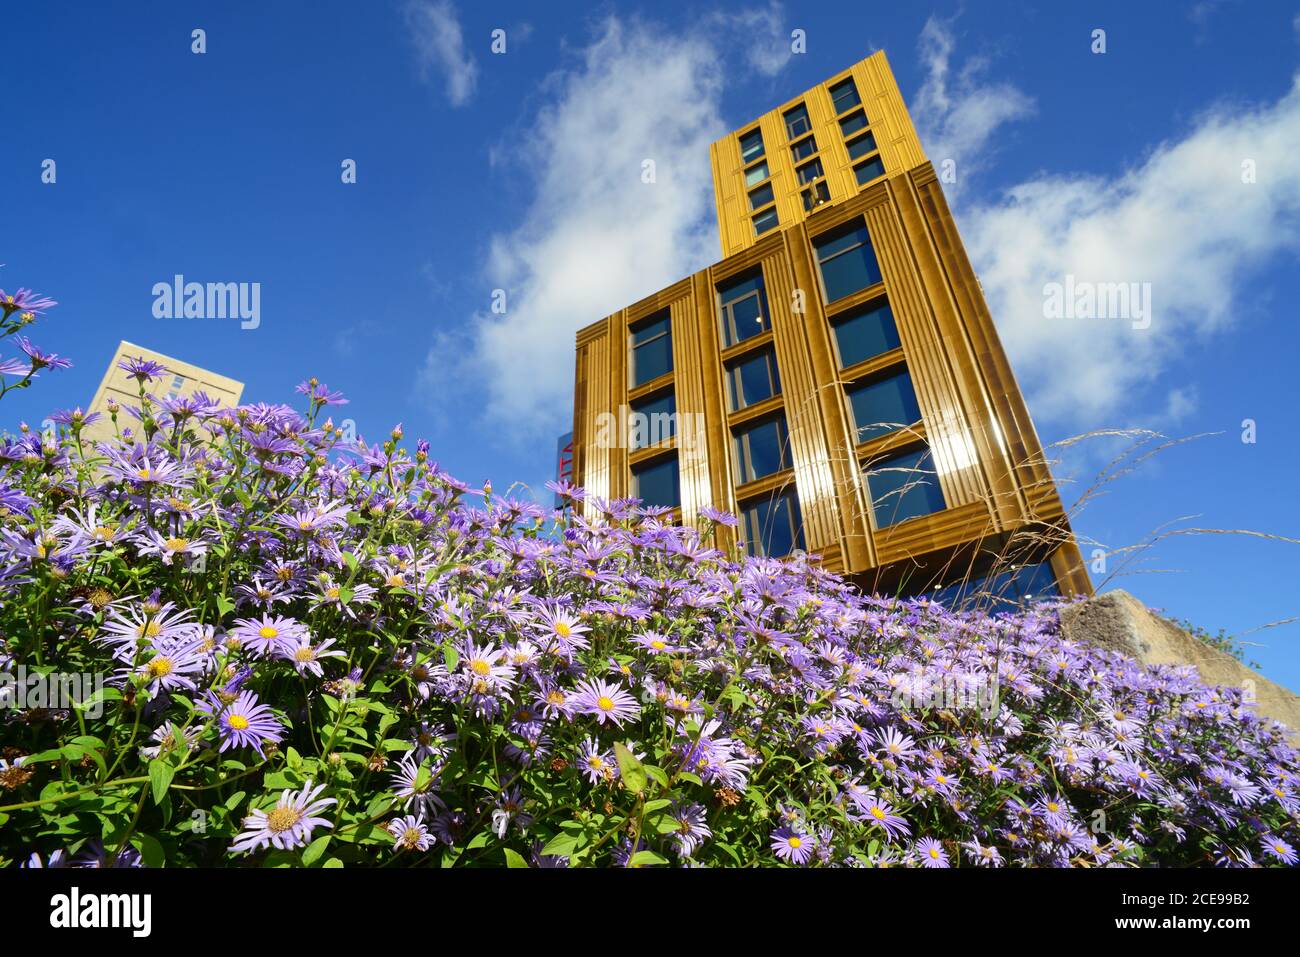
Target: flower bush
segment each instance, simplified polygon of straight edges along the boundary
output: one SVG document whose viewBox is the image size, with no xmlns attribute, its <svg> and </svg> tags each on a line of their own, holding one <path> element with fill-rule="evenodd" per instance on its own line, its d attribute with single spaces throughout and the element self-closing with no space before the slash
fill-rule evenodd
<svg viewBox="0 0 1300 957">
<path fill-rule="evenodd" d="M 139 384 L 139 407 L 112 412 L 116 441 L 89 443 L 81 410 L 58 414 L 58 436 L 23 433 L 0 446 L 0 672 L 26 675 L 0 714 L 0 858 L 24 866 L 770 866 L 1087 866 L 1295 864 L 1298 756 L 1281 727 L 1256 717 L 1237 689 L 1205 687 L 1189 669 L 1152 668 L 1062 639 L 1051 604 L 1001 617 L 861 594 L 800 557 L 780 561 L 729 556 L 713 546 L 724 513 L 707 513 L 699 530 L 666 525 L 664 513 L 625 501 L 583 503 L 580 489 L 554 486 L 573 507 L 561 512 L 459 483 L 430 460 L 426 442 L 406 450 L 399 426 L 383 444 L 349 443 L 324 414 L 345 399 L 313 380 L 300 386 L 306 411 L 258 403 L 225 410 L 204 396 L 155 398 L 148 389 L 162 369 L 144 360 L 125 362 Z M 54 700 L 62 676 L 103 676 L 93 693 Z"/>
</svg>

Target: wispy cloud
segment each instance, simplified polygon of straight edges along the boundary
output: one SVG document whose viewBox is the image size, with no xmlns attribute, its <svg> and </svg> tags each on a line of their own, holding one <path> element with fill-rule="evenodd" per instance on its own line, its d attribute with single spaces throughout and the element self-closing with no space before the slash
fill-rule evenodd
<svg viewBox="0 0 1300 957">
<path fill-rule="evenodd" d="M 1195 392 L 1163 377 L 1177 357 L 1235 326 L 1249 310 L 1248 281 L 1272 257 L 1300 253 L 1300 119 L 1300 78 L 1298 74 L 1288 91 L 1273 103 L 1213 105 L 1180 136 L 1155 145 L 1129 168 L 1110 177 L 1045 172 L 989 200 L 958 204 L 958 221 L 997 326 L 1035 415 L 1075 427 L 1115 426 L 1185 413 Z M 1150 327 L 1114 318 L 1045 318 L 1044 290 L 1048 283 L 1064 283 L 1067 276 L 1090 283 L 1150 283 Z M 926 25 L 935 51 L 926 88 L 942 90 L 954 47 L 949 28 Z M 975 82 L 965 93 L 966 101 L 985 102 L 1006 86 Z M 1001 122 L 993 111 L 966 139 L 977 143 Z M 963 98 L 930 95 L 930 106 L 961 110 Z M 940 129 L 959 120 L 941 115 Z"/>
<path fill-rule="evenodd" d="M 442 393 L 450 385 L 471 382 L 486 401 L 481 413 L 494 428 L 531 440 L 561 431 L 571 418 L 575 331 L 717 259 L 718 247 L 708 146 L 727 129 L 720 112 L 725 60 L 713 37 L 747 44 L 772 72 L 781 68 L 772 44 L 781 32 L 779 7 L 772 6 L 751 17 L 731 13 L 731 32 L 711 30 L 676 33 L 651 23 L 610 17 L 597 25 L 591 43 L 577 53 L 573 64 L 550 79 L 544 106 L 526 135 L 536 194 L 517 225 L 492 237 L 483 301 L 492 287 L 506 292 L 506 313 L 480 312 L 468 318 L 463 332 L 442 334 L 429 353 L 421 378 L 428 391 Z"/>
<path fill-rule="evenodd" d="M 774 76 L 786 67 L 792 54 L 792 28 L 786 24 L 783 6 L 775 1 L 764 7 L 715 12 L 703 18 L 706 28 L 721 33 L 729 42 L 729 48 L 743 51 L 747 65 L 764 76 Z"/>
<path fill-rule="evenodd" d="M 455 5 L 448 0 L 407 0 L 403 8 L 404 18 L 414 45 L 422 77 L 427 81 L 434 73 L 441 77 L 448 101 L 455 107 L 463 106 L 471 99 L 476 89 L 479 69 L 476 59 L 465 46 L 463 33 Z"/>
<path fill-rule="evenodd" d="M 937 167 L 950 160 L 956 163 L 957 175 L 956 184 L 961 184 L 988 162 L 994 133 L 1005 124 L 1030 116 L 1035 110 L 1034 100 L 1012 84 L 987 80 L 989 63 L 985 57 L 969 57 L 954 71 L 952 59 L 956 43 L 953 33 L 953 21 L 930 16 L 923 28 L 918 45 L 918 56 L 926 72 L 926 80 L 910 102 L 910 110 L 927 154 Z"/>
</svg>

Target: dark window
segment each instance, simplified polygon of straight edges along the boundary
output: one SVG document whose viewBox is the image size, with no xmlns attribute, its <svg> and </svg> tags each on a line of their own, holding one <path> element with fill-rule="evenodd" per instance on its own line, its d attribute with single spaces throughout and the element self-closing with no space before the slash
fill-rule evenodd
<svg viewBox="0 0 1300 957">
<path fill-rule="evenodd" d="M 718 287 L 723 344 L 726 348 L 770 328 L 770 318 L 761 271 L 730 280 Z"/>
<path fill-rule="evenodd" d="M 755 556 L 782 557 L 803 546 L 801 519 L 797 502 L 792 490 L 741 507 L 742 532 L 748 554 Z"/>
<path fill-rule="evenodd" d="M 731 363 L 726 368 L 731 411 L 737 411 L 779 394 L 781 388 L 774 353 L 770 348 Z"/>
<path fill-rule="evenodd" d="M 858 111 L 842 119 L 840 123 L 843 136 L 846 138 L 866 128 L 868 125 L 865 115 L 862 111 Z"/>
<path fill-rule="evenodd" d="M 873 134 L 869 133 L 851 141 L 847 145 L 848 153 L 851 159 L 855 160 L 874 152 L 878 149 Z"/>
<path fill-rule="evenodd" d="M 757 209 L 774 201 L 774 193 L 771 184 L 766 184 L 748 194 L 751 204 L 751 209 Z"/>
<path fill-rule="evenodd" d="M 841 114 L 850 108 L 860 103 L 859 95 L 852 78 L 850 77 L 830 87 L 830 93 L 836 115 Z"/>
<path fill-rule="evenodd" d="M 764 146 L 761 132 L 758 128 L 740 137 L 740 146 L 742 157 L 742 163 L 746 165 L 762 156 L 764 152 Z"/>
<path fill-rule="evenodd" d="M 1016 610 L 1021 605 L 1061 594 L 1049 562 L 1007 569 L 937 589 L 929 593 L 930 599 L 950 609 L 966 605 L 983 609 L 991 613 Z"/>
<path fill-rule="evenodd" d="M 888 302 L 877 300 L 834 320 L 833 325 L 840 358 L 841 367 L 850 366 L 898 348 L 901 344 Z"/>
<path fill-rule="evenodd" d="M 811 131 L 811 126 L 806 108 L 802 103 L 784 114 L 788 139 L 793 140 Z"/>
<path fill-rule="evenodd" d="M 632 467 L 633 483 L 633 496 L 640 499 L 645 506 L 659 506 L 675 508 L 680 504 L 680 493 L 678 469 L 676 455 L 637 465 Z"/>
<path fill-rule="evenodd" d="M 805 188 L 802 194 L 805 211 L 810 211 L 820 204 L 828 202 L 830 198 L 828 186 L 824 180 L 819 180 Z"/>
<path fill-rule="evenodd" d="M 868 487 L 877 528 L 885 528 L 908 519 L 929 514 L 943 509 L 945 505 L 929 449 L 923 448 L 874 462 L 867 471 Z"/>
<path fill-rule="evenodd" d="M 632 344 L 631 359 L 631 386 L 635 387 L 672 371 L 673 366 L 670 313 L 665 312 L 633 328 L 630 334 Z"/>
<path fill-rule="evenodd" d="M 814 154 L 817 150 L 815 137 L 810 136 L 791 146 L 791 150 L 794 162 L 799 162 Z"/>
<path fill-rule="evenodd" d="M 859 165 L 854 168 L 857 183 L 862 186 L 884 175 L 885 171 L 880 158 L 877 156 Z"/>
<path fill-rule="evenodd" d="M 745 178 L 746 186 L 752 186 L 768 178 L 768 163 L 764 160 L 745 171 Z"/>
<path fill-rule="evenodd" d="M 775 473 L 790 467 L 790 458 L 788 446 L 788 433 L 784 415 L 743 427 L 734 434 L 734 441 L 739 479 L 737 484 L 743 484 Z"/>
<path fill-rule="evenodd" d="M 904 371 L 851 387 L 847 390 L 855 426 L 855 442 L 861 443 L 917 422 L 921 416 L 909 372 Z"/>
<path fill-rule="evenodd" d="M 772 207 L 753 217 L 753 222 L 756 235 L 761 235 L 765 232 L 777 226 L 779 222 L 776 207 Z"/>
<path fill-rule="evenodd" d="M 657 444 L 674 436 L 676 419 L 675 393 L 671 391 L 665 394 L 633 402 L 630 408 L 632 419 L 629 425 L 630 435 L 630 448 L 633 450 Z"/>
<path fill-rule="evenodd" d="M 796 169 L 799 183 L 807 183 L 815 179 L 821 178 L 824 174 L 823 168 L 819 159 L 815 159 L 810 162 Z"/>
<path fill-rule="evenodd" d="M 846 232 L 836 232 L 814 240 L 827 303 L 832 302 L 880 282 L 882 278 L 870 241 L 866 226 L 860 225 Z"/>
</svg>

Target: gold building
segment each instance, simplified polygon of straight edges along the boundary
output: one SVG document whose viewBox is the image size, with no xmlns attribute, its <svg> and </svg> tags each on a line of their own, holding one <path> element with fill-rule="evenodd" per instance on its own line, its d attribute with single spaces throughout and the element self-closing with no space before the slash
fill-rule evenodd
<svg viewBox="0 0 1300 957">
<path fill-rule="evenodd" d="M 86 412 L 102 414 L 103 418 L 89 426 L 83 431 L 83 441 L 93 442 L 110 439 L 116 434 L 109 413 L 109 400 L 115 401 L 121 409 L 118 414 L 118 428 L 131 428 L 139 435 L 139 422 L 126 410 L 126 406 L 138 406 L 140 402 L 137 381 L 118 366 L 123 359 L 140 357 L 160 363 L 167 369 L 165 378 L 152 380 L 146 391 L 159 398 L 191 395 L 200 391 L 226 406 L 238 406 L 244 383 L 123 340 L 119 344 Z"/>
<path fill-rule="evenodd" d="M 927 160 L 884 54 L 878 52 L 712 144 L 711 154 L 723 260 L 583 329 L 577 334 L 574 451 L 576 481 L 597 498 L 633 497 L 672 508 L 679 521 L 696 524 L 705 506 L 733 512 L 741 524 L 719 542 L 776 557 L 800 548 L 867 588 L 892 593 L 944 592 L 950 598 L 976 589 L 1014 599 L 1052 592 L 1091 593 L 1091 586 L 1041 447 L 931 163 Z"/>
</svg>

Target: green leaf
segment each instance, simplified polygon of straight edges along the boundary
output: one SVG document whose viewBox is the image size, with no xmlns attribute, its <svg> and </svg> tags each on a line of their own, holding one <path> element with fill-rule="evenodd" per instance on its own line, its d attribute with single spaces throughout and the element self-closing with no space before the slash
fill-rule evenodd
<svg viewBox="0 0 1300 957">
<path fill-rule="evenodd" d="M 161 804 L 172 782 L 175 771 L 171 766 L 161 759 L 153 759 L 149 765 L 149 775 L 153 798 L 155 804 Z"/>
<path fill-rule="evenodd" d="M 336 857 L 329 858 L 324 864 L 322 868 L 329 869 L 342 869 L 344 866 L 342 861 Z"/>
<path fill-rule="evenodd" d="M 615 743 L 614 748 L 615 754 L 620 770 L 620 776 L 625 786 L 635 794 L 640 794 L 645 788 L 647 781 L 647 774 L 640 760 L 622 744 Z"/>
<path fill-rule="evenodd" d="M 646 774 L 663 787 L 668 788 L 670 782 L 667 773 L 662 769 L 653 765 L 643 765 Z"/>
<path fill-rule="evenodd" d="M 567 857 L 572 855 L 579 845 L 581 836 L 562 832 L 552 838 L 540 851 L 540 856 L 550 856 Z"/>
<path fill-rule="evenodd" d="M 505 857 L 507 868 L 513 869 L 522 868 L 528 868 L 529 866 L 526 860 L 517 852 L 509 848 L 504 848 L 503 851 Z"/>
<path fill-rule="evenodd" d="M 666 859 L 652 851 L 642 850 L 633 855 L 629 862 L 630 867 L 638 867 L 662 865 L 669 863 Z"/>
<path fill-rule="evenodd" d="M 321 856 L 330 842 L 332 836 L 327 834 L 315 840 L 303 851 L 302 862 L 305 866 L 311 867 Z"/>
<path fill-rule="evenodd" d="M 132 843 L 136 845 L 142 856 L 145 866 L 151 868 L 160 868 L 165 866 L 165 854 L 161 844 L 152 836 L 145 834 L 137 834 L 132 839 Z"/>
</svg>

